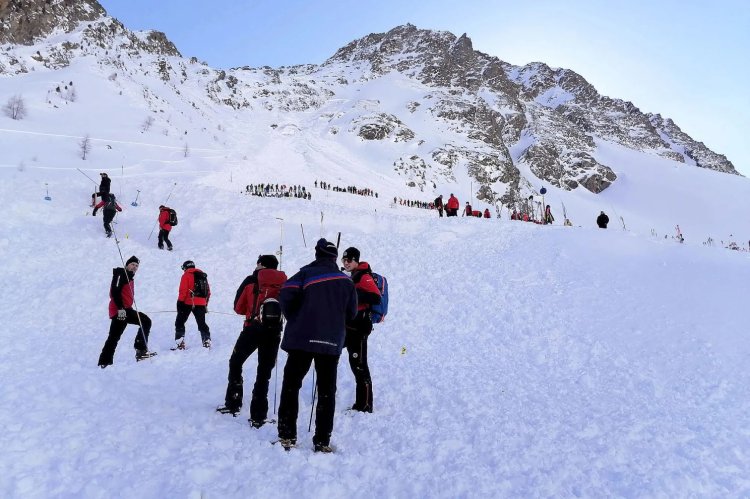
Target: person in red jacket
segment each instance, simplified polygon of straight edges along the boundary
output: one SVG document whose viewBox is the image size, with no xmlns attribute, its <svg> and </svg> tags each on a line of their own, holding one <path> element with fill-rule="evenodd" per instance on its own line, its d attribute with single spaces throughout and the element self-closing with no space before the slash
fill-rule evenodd
<svg viewBox="0 0 750 499">
<path fill-rule="evenodd" d="M 460 206 L 459 200 L 455 197 L 453 193 L 451 193 L 450 197 L 446 205 L 447 217 L 457 216 L 458 210 Z"/>
<path fill-rule="evenodd" d="M 192 312 L 201 336 L 203 347 L 210 348 L 211 344 L 209 327 L 206 323 L 205 318 L 210 297 L 210 287 L 205 273 L 196 267 L 194 261 L 188 260 L 183 263 L 181 267 L 184 272 L 181 278 L 176 306 L 177 312 L 175 323 L 175 350 L 182 350 L 186 348 L 184 339 L 185 333 L 185 323 Z"/>
<path fill-rule="evenodd" d="M 169 207 L 160 204 L 159 210 L 160 210 L 158 221 L 160 230 L 158 236 L 158 249 L 164 249 L 165 242 L 168 250 L 172 251 L 173 247 L 171 242 L 169 239 L 169 235 L 172 227 L 169 223 L 170 217 Z"/>
<path fill-rule="evenodd" d="M 217 412 L 236 415 L 240 412 L 243 401 L 243 384 L 242 369 L 244 363 L 257 348 L 258 354 L 257 372 L 250 405 L 250 421 L 253 427 L 259 428 L 265 424 L 268 412 L 268 391 L 270 378 L 275 365 L 281 339 L 282 324 L 281 309 L 277 299 L 282 286 L 287 280 L 286 274 L 278 269 L 278 259 L 273 255 L 259 255 L 254 273 L 244 279 L 237 291 L 234 303 L 235 312 L 246 317 L 243 328 L 237 340 L 229 360 L 228 383 L 225 396 L 225 405 L 217 408 Z"/>
<path fill-rule="evenodd" d="M 468 216 L 466 217 L 472 216 L 472 207 L 469 203 L 468 200 L 465 205 L 465 209 L 463 215 L 464 216 Z"/>
<path fill-rule="evenodd" d="M 136 335 L 134 345 L 136 352 L 136 360 L 141 360 L 157 354 L 148 350 L 147 343 L 152 321 L 147 315 L 133 310 L 134 300 L 134 276 L 139 266 L 139 259 L 132 255 L 127 261 L 125 267 L 113 268 L 113 276 L 110 288 L 109 315 L 111 322 L 108 337 L 104 345 L 98 361 L 99 367 L 104 368 L 113 364 L 113 358 L 117 344 L 127 325 L 132 324 L 140 326 Z"/>
<path fill-rule="evenodd" d="M 486 208 L 484 212 L 484 218 L 488 218 L 487 219 L 491 218 L 491 214 L 488 208 Z"/>
<path fill-rule="evenodd" d="M 381 293 L 374 281 L 370 267 L 367 262 L 360 262 L 360 251 L 353 246 L 343 251 L 342 262 L 346 271 L 351 273 L 358 299 L 357 313 L 354 319 L 347 321 L 345 344 L 349 357 L 349 363 L 356 381 L 355 402 L 351 409 L 357 411 L 373 413 L 373 394 L 371 377 L 367 359 L 367 341 L 373 327 L 370 315 L 371 306 L 381 302 Z"/>
</svg>

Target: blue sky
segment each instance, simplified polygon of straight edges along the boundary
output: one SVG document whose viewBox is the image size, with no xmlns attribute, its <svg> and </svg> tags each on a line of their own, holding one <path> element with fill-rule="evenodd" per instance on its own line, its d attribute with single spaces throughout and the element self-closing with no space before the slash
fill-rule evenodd
<svg viewBox="0 0 750 499">
<path fill-rule="evenodd" d="M 195 56 L 217 69 L 239 66 L 276 66 L 322 62 L 350 41 L 375 32 L 382 32 L 408 22 L 424 29 L 445 30 L 470 36 L 476 49 L 517 65 L 536 61 L 577 71 L 604 95 L 629 100 L 645 112 L 657 112 L 674 120 L 684 131 L 717 152 L 725 154 L 743 174 L 750 177 L 750 64 L 750 1 L 732 0 L 660 0 L 654 1 L 588 0 L 484 1 L 426 0 L 419 2 L 380 0 L 376 2 L 321 0 L 211 0 L 99 0 L 106 10 L 132 30 L 153 29 L 164 31 L 184 56 Z"/>
</svg>

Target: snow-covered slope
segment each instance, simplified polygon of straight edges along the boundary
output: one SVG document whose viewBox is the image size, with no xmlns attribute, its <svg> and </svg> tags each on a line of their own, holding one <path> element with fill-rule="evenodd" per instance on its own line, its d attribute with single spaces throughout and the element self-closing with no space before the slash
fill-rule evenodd
<svg viewBox="0 0 750 499">
<path fill-rule="evenodd" d="M 128 165 L 123 177 L 114 174 L 113 187 L 125 206 L 115 225 L 123 257 L 138 254 L 137 305 L 154 319 L 150 346 L 161 355 L 136 365 L 131 344 L 135 331 L 131 326 L 120 342 L 113 367 L 101 371 L 95 363 L 108 330 L 107 297 L 111 268 L 122 264 L 114 239 L 104 239 L 99 218 L 92 218 L 86 204 L 92 186 L 73 167 L 1 169 L 0 255 L 9 285 L 3 299 L 0 365 L 2 497 L 245 497 L 249 496 L 314 497 L 678 496 L 740 497 L 750 493 L 749 373 L 743 291 L 750 276 L 747 253 L 666 240 L 613 228 L 542 226 L 500 219 L 438 219 L 433 212 L 391 205 L 385 196 L 375 198 L 315 189 L 309 179 L 328 179 L 337 165 L 322 154 L 312 166 L 282 134 L 260 148 L 256 169 L 233 173 L 209 152 L 168 160 L 169 150 L 126 144 L 132 153 L 161 158 Z M 370 337 L 370 361 L 375 385 L 375 413 L 350 415 L 342 412 L 353 399 L 353 380 L 344 358 L 340 365 L 333 455 L 313 455 L 305 425 L 309 416 L 311 381 L 309 375 L 301 391 L 300 448 L 288 454 L 268 443 L 276 436 L 274 425 L 252 431 L 245 419 L 217 415 L 213 408 L 222 402 L 230 353 L 242 320 L 231 313 L 235 288 L 254 266 L 257 255 L 279 248 L 282 225 L 275 217 L 283 218 L 283 268 L 291 273 L 312 259 L 312 242 L 321 235 L 361 248 L 364 258 L 390 279 L 391 313 Z M 180 263 L 191 258 L 209 275 L 214 293 L 208 318 L 215 346 L 210 352 L 198 347 L 198 331 L 188 322 L 188 352 L 170 352 Z M 265 169 L 274 163 L 287 165 L 295 181 L 312 189 L 312 201 L 244 196 L 240 192 L 247 179 L 283 174 Z M 150 233 L 160 205 L 169 196 L 182 221 L 173 232 L 174 253 L 159 251 Z M 253 383 L 255 355 L 245 364 L 245 383 Z M 42 200 L 41 181 L 52 185 L 51 201 Z M 140 207 L 129 205 L 141 187 Z"/>
</svg>

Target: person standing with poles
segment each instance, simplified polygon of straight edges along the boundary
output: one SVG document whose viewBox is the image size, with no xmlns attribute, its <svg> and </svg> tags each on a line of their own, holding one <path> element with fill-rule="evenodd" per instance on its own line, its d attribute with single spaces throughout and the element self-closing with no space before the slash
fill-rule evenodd
<svg viewBox="0 0 750 499">
<path fill-rule="evenodd" d="M 354 247 L 348 247 L 342 255 L 342 262 L 346 271 L 350 273 L 357 295 L 358 303 L 356 316 L 351 320 L 347 321 L 346 330 L 345 346 L 348 350 L 349 362 L 356 383 L 355 402 L 350 410 L 373 413 L 373 396 L 371 376 L 367 360 L 367 340 L 372 331 L 373 326 L 370 314 L 371 306 L 381 303 L 381 293 L 374 281 L 370 267 L 367 262 L 360 262 L 360 251 Z"/>
<path fill-rule="evenodd" d="M 160 211 L 158 219 L 159 228 L 158 241 L 158 249 L 164 249 L 165 242 L 168 250 L 172 251 L 173 247 L 169 237 L 170 232 L 173 226 L 174 225 L 170 224 L 172 215 L 171 214 L 173 210 L 166 206 L 160 204 L 159 209 Z"/>
<path fill-rule="evenodd" d="M 299 392 L 304 378 L 314 361 L 317 375 L 317 390 L 319 397 L 316 413 L 315 430 L 313 441 L 315 452 L 332 452 L 330 441 L 334 421 L 337 365 L 344 345 L 346 321 L 354 318 L 357 312 L 357 297 L 352 280 L 339 270 L 336 262 L 338 251 L 335 244 L 321 237 L 315 247 L 315 260 L 302 268 L 283 285 L 280 296 L 281 307 L 287 322 L 281 348 L 288 353 L 282 384 L 278 424 L 279 442 L 287 451 L 296 445 L 299 402 Z"/>
<path fill-rule="evenodd" d="M 287 280 L 286 274 L 278 269 L 279 262 L 274 255 L 259 255 L 255 271 L 243 281 L 236 293 L 234 304 L 235 312 L 246 317 L 241 333 L 237 340 L 229 360 L 228 384 L 225 396 L 225 405 L 217 408 L 217 412 L 236 416 L 241 410 L 243 399 L 243 384 L 242 369 L 244 363 L 257 348 L 258 354 L 257 372 L 250 407 L 250 421 L 253 427 L 259 428 L 265 424 L 268 413 L 268 391 L 270 378 L 276 362 L 282 331 L 282 321 L 281 308 L 277 299 L 282 286 Z"/>
<path fill-rule="evenodd" d="M 117 202 L 114 194 L 104 194 L 103 200 L 95 206 L 91 216 L 96 216 L 98 209 L 103 208 L 103 224 L 107 238 L 111 237 L 112 233 L 111 223 L 113 220 L 117 212 L 122 212 L 122 209 Z"/>
<path fill-rule="evenodd" d="M 139 260 L 136 256 L 132 256 L 125 262 L 124 267 L 114 268 L 110 289 L 109 315 L 111 322 L 108 337 L 104 345 L 99 358 L 98 365 L 103 369 L 113 364 L 113 358 L 117 344 L 128 324 L 139 325 L 134 344 L 136 361 L 139 361 L 154 356 L 157 352 L 149 352 L 147 344 L 151 326 L 151 320 L 147 315 L 133 309 L 135 304 L 134 277 L 139 267 Z"/>
<path fill-rule="evenodd" d="M 175 350 L 186 350 L 185 340 L 185 323 L 192 312 L 200 333 L 203 347 L 210 348 L 211 343 L 209 326 L 206 324 L 205 317 L 207 313 L 207 307 L 211 293 L 206 274 L 201 270 L 197 268 L 192 260 L 186 260 L 181 267 L 184 272 L 180 281 L 177 303 L 177 314 L 175 322 Z"/>
</svg>

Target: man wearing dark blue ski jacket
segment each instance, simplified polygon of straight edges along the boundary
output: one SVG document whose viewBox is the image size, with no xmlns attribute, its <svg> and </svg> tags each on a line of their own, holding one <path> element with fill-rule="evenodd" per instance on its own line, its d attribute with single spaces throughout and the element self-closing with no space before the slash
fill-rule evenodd
<svg viewBox="0 0 750 499">
<path fill-rule="evenodd" d="M 334 418 L 337 366 L 344 345 L 346 321 L 354 318 L 357 312 L 357 297 L 352 280 L 338 269 L 337 262 L 338 251 L 335 244 L 320 238 L 315 247 L 315 261 L 303 267 L 283 285 L 279 299 L 287 322 L 281 348 L 289 354 L 285 367 L 279 409 L 278 432 L 281 443 L 285 448 L 292 448 L 296 443 L 299 392 L 304 378 L 314 361 L 317 375 L 318 407 L 316 413 L 316 428 L 313 440 L 316 451 L 331 452 L 330 441 Z"/>
</svg>

